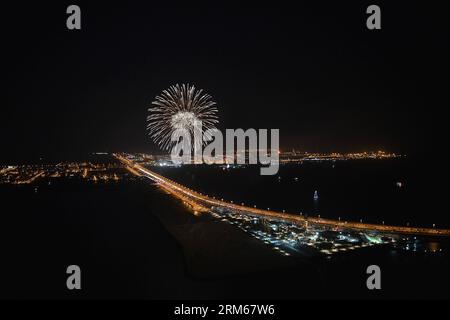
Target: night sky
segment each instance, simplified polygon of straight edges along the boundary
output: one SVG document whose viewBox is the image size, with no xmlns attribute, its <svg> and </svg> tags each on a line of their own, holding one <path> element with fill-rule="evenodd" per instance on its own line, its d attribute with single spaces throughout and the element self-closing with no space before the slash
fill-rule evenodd
<svg viewBox="0 0 450 320">
<path fill-rule="evenodd" d="M 219 106 L 220 128 L 280 128 L 280 148 L 313 151 L 360 151 L 384 149 L 388 151 L 411 154 L 422 153 L 431 148 L 443 148 L 445 101 L 434 101 L 448 83 L 449 36 L 447 32 L 448 12 L 437 3 L 402 1 L 389 2 L 347 1 L 295 1 L 295 5 L 279 2 L 247 4 L 225 2 L 221 6 L 215 1 L 208 5 L 184 1 L 180 6 L 171 1 L 162 6 L 149 1 L 123 1 L 119 4 L 99 1 L 50 3 L 35 1 L 31 4 L 2 5 L 2 51 L 7 55 L 1 60 L 7 98 L 2 104 L 2 123 L 0 129 L 2 140 L 1 161 L 19 161 L 36 157 L 65 157 L 98 151 L 152 152 L 159 150 L 146 135 L 147 108 L 160 91 L 175 83 L 191 83 L 211 94 Z M 66 7 L 77 3 L 82 9 L 82 31 L 69 31 L 66 27 Z M 366 27 L 366 9 L 369 4 L 379 4 L 382 11 L 382 30 L 369 31 Z"/>
</svg>

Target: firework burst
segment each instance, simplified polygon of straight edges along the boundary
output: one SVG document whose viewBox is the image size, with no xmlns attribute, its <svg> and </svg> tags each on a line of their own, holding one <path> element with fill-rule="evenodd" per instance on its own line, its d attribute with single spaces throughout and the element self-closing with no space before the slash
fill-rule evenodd
<svg viewBox="0 0 450 320">
<path fill-rule="evenodd" d="M 163 91 L 160 95 L 156 96 L 155 101 L 152 102 L 152 107 L 148 109 L 150 114 L 147 118 L 147 128 L 150 138 L 164 150 L 170 150 L 173 144 L 171 138 L 174 131 L 178 129 L 183 129 L 190 133 L 192 142 L 197 129 L 203 135 L 206 130 L 216 128 L 215 126 L 218 122 L 216 114 L 217 112 L 216 104 L 210 95 L 206 94 L 202 89 L 198 90 L 192 85 L 186 84 L 180 85 L 176 84 Z M 201 121 L 203 128 L 198 128 L 194 125 L 197 121 Z M 208 136 L 204 136 L 203 145 L 212 138 Z"/>
</svg>

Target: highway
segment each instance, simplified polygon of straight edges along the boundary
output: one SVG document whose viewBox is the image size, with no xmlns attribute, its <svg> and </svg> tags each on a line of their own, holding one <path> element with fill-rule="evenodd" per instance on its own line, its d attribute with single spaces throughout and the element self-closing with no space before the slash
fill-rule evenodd
<svg viewBox="0 0 450 320">
<path fill-rule="evenodd" d="M 450 237 L 450 230 L 446 229 L 411 227 L 373 224 L 345 221 L 340 221 L 328 219 L 309 217 L 307 218 L 303 216 L 289 213 L 258 209 L 253 207 L 249 207 L 220 200 L 213 198 L 190 189 L 178 183 L 156 173 L 118 154 L 114 154 L 114 157 L 124 164 L 128 170 L 134 174 L 144 176 L 159 184 L 163 188 L 175 196 L 189 203 L 192 207 L 208 209 L 212 207 L 218 207 L 225 208 L 254 216 L 263 217 L 285 221 L 302 225 L 306 223 L 314 225 L 320 225 L 338 229 L 351 229 L 376 231 L 384 233 L 393 233 L 423 236 L 439 236 Z"/>
<path fill-rule="evenodd" d="M 35 175 L 31 177 L 26 180 L 19 181 L 15 184 L 30 184 L 34 182 L 34 181 L 40 177 L 45 175 L 45 172 L 43 171 L 38 172 L 36 175 Z"/>
</svg>

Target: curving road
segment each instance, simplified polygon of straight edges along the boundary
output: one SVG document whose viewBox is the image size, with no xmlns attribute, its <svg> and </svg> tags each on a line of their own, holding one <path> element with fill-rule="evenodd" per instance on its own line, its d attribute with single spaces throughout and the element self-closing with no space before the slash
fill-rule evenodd
<svg viewBox="0 0 450 320">
<path fill-rule="evenodd" d="M 305 217 L 288 213 L 265 210 L 235 204 L 212 198 L 192 190 L 131 161 L 123 156 L 118 154 L 113 154 L 115 158 L 121 162 L 134 174 L 144 176 L 154 181 L 176 196 L 190 203 L 194 206 L 199 204 L 204 207 L 209 208 L 213 206 L 226 208 L 251 215 L 267 217 L 304 225 L 306 223 L 327 226 L 335 228 L 365 230 L 376 231 L 386 233 L 395 233 L 424 236 L 443 236 L 450 237 L 450 229 L 444 229 L 394 226 L 353 222 L 341 221 L 326 219 L 309 217 Z"/>
</svg>

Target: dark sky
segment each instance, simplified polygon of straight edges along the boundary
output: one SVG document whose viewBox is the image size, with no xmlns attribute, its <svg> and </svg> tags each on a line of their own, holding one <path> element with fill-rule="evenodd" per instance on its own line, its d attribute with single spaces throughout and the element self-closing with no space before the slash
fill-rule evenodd
<svg viewBox="0 0 450 320">
<path fill-rule="evenodd" d="M 12 160 L 41 156 L 67 156 L 96 151 L 147 151 L 158 150 L 146 135 L 145 126 L 148 105 L 160 91 L 175 83 L 192 83 L 211 94 L 219 104 L 220 128 L 280 128 L 281 148 L 314 151 L 356 151 L 384 149 L 396 152 L 419 153 L 430 147 L 439 147 L 439 140 L 446 122 L 441 113 L 445 103 L 432 101 L 448 82 L 448 32 L 444 29 L 449 20 L 447 11 L 439 3 L 400 1 L 373 2 L 361 1 L 301 1 L 246 4 L 212 1 L 208 5 L 185 1 L 182 6 L 170 1 L 162 6 L 149 1 L 95 2 L 74 2 L 82 8 L 82 31 L 66 30 L 66 7 L 73 2 L 51 3 L 36 0 L 30 4 L 2 5 L 2 51 L 7 54 L 2 60 L 7 98 L 2 104 L 1 159 Z M 365 27 L 367 6 L 375 2 L 382 8 L 382 30 L 370 31 Z"/>
</svg>

